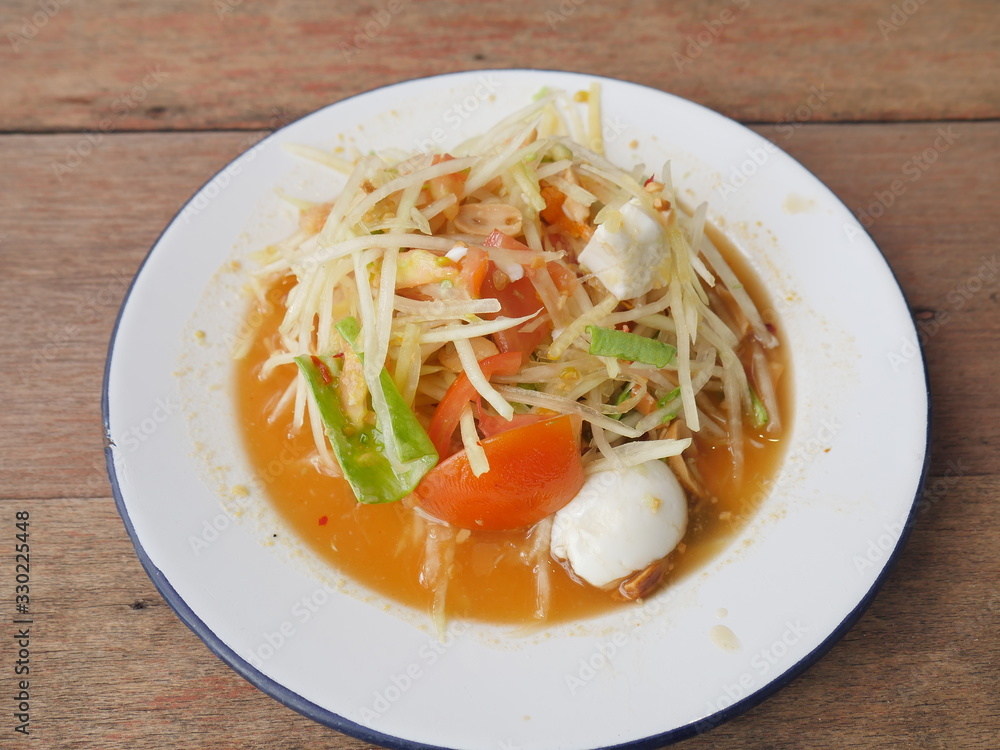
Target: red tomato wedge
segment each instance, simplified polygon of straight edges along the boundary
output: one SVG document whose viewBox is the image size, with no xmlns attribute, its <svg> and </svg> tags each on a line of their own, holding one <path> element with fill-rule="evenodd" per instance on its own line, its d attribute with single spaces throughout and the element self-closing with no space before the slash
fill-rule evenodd
<svg viewBox="0 0 1000 750">
<path fill-rule="evenodd" d="M 530 279 L 526 276 L 516 281 L 510 281 L 502 289 L 498 289 L 494 280 L 495 265 L 491 261 L 481 288 L 480 297 L 485 298 L 496 298 L 500 302 L 502 315 L 509 317 L 520 317 L 534 313 L 541 309 L 543 305 Z M 542 325 L 528 332 L 520 330 L 529 324 L 525 324 L 516 329 L 510 329 L 493 334 L 493 341 L 501 352 L 519 351 L 523 353 L 525 361 L 551 330 L 551 325 Z M 498 247 L 510 250 L 518 250 L 531 251 L 525 244 L 495 229 L 483 243 L 483 247 Z M 489 319 L 496 316 L 482 315 Z"/>
<path fill-rule="evenodd" d="M 529 278 L 525 277 L 508 283 L 501 289 L 497 289 L 493 280 L 494 265 L 492 261 L 481 288 L 481 298 L 495 298 L 500 302 L 502 315 L 509 317 L 520 317 L 535 313 L 543 307 Z M 539 326 L 534 330 L 527 332 L 521 331 L 525 324 L 517 328 L 513 328 L 498 332 L 491 336 L 500 352 L 523 352 L 525 360 L 551 330 L 551 326 L 547 324 Z M 483 318 L 491 319 L 496 316 L 484 313 Z"/>
<path fill-rule="evenodd" d="M 546 185 L 541 188 L 541 195 L 547 205 L 540 213 L 541 218 L 549 224 L 560 228 L 572 237 L 576 238 L 589 237 L 592 233 L 587 224 L 570 218 L 563 210 L 563 206 L 568 196 L 552 186 Z"/>
<path fill-rule="evenodd" d="M 568 296 L 574 292 L 579 282 L 577 276 L 571 270 L 561 263 L 557 261 L 549 261 L 546 265 L 546 269 L 550 275 L 557 289 Z"/>
<path fill-rule="evenodd" d="M 414 491 L 418 506 L 443 521 L 462 528 L 492 530 L 508 530 L 530 526 L 564 507 L 578 493 L 585 480 L 573 417 L 564 415 L 507 431 L 481 441 L 491 469 L 477 477 L 472 473 L 466 453 L 462 451 L 441 463 L 426 475 Z"/>
<path fill-rule="evenodd" d="M 442 460 L 453 453 L 451 446 L 452 436 L 458 426 L 463 407 L 477 396 L 477 392 L 463 371 L 452 384 L 435 410 L 428 430 L 428 434 Z M 480 368 L 487 379 L 491 378 L 494 374 L 513 375 L 519 370 L 522 362 L 521 352 L 509 352 L 486 357 L 479 361 Z"/>
<path fill-rule="evenodd" d="M 468 292 L 471 298 L 480 298 L 481 289 L 489 268 L 489 261 L 486 252 L 478 247 L 471 247 L 461 261 L 460 281 L 462 285 Z"/>
<path fill-rule="evenodd" d="M 514 250 L 520 250 L 531 251 L 528 246 L 510 236 L 505 234 L 498 229 L 494 229 L 483 243 L 483 247 L 496 247 Z"/>
<path fill-rule="evenodd" d="M 481 406 L 478 410 L 477 426 L 480 433 L 486 438 L 492 437 L 502 432 L 547 420 L 553 417 L 534 414 L 515 414 L 510 421 L 498 415 L 483 412 Z"/>
</svg>

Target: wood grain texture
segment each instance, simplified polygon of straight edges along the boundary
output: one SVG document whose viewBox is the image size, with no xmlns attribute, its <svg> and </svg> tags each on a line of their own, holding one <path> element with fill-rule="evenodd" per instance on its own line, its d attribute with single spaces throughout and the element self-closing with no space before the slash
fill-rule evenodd
<svg viewBox="0 0 1000 750">
<path fill-rule="evenodd" d="M 136 3 L 114 0 L 71 3 L 60 0 L 3 0 L 0 4 L 0 71 L 0 131 L 87 130 L 101 133 L 153 129 L 268 128 L 358 92 L 410 78 L 468 69 L 521 67 L 572 70 L 632 80 L 694 99 L 739 120 L 757 122 L 992 118 L 1000 113 L 996 72 L 1000 65 L 1000 21 L 990 0 L 955 0 L 949 3 L 800 0 L 703 0 L 687 4 L 648 0 L 606 3 L 589 0 L 513 0 L 501 4 L 421 0 L 376 0 L 372 3 L 215 0 Z M 810 98 L 814 91 L 823 92 L 822 103 Z"/>
<path fill-rule="evenodd" d="M 142 569 L 111 500 L 104 465 L 100 399 L 105 355 L 119 305 L 150 246 L 187 199 L 219 169 L 268 131 L 321 106 L 365 90 L 409 78 L 461 70 L 515 67 L 563 69 L 622 78 L 682 95 L 754 126 L 816 174 L 859 216 L 887 257 L 912 308 L 924 348 L 934 409 L 930 474 L 908 544 L 871 608 L 828 654 L 783 690 L 736 719 L 679 745 L 685 748 L 994 750 L 1000 733 L 1000 536 L 993 518 L 1000 489 L 1000 391 L 994 383 L 1000 360 L 1000 276 L 996 269 L 1000 223 L 1000 85 L 1000 21 L 995 2 L 708 0 L 690 2 L 560 0 L 460 3 L 453 0 L 375 0 L 366 4 L 312 0 L 164 0 L 154 3 L 0 0 L 0 432 L 0 518 L 12 539 L 15 510 L 32 512 L 32 740 L 24 742 L 0 722 L 0 747 L 229 750 L 359 749 L 368 745 L 311 722 L 258 691 L 215 657 L 169 608 Z M 12 638 L 0 637 L 0 701 L 15 694 Z M 13 565 L 0 565 L 0 621 L 11 622 Z"/>
<path fill-rule="evenodd" d="M 1000 368 L 1000 260 L 996 239 L 1000 226 L 1000 177 L 988 165 L 1000 152 L 1000 135 L 993 124 L 976 126 L 926 124 L 918 126 L 856 125 L 846 130 L 834 125 L 803 126 L 787 137 L 772 128 L 759 128 L 824 181 L 866 226 L 893 270 L 913 312 L 928 371 L 932 405 L 932 474 L 993 474 L 997 469 L 997 451 L 1000 444 L 1000 390 L 984 380 L 984 374 Z M 914 362 L 902 341 L 890 354 Z M 942 131 L 954 142 L 931 159 L 930 153 L 945 142 Z"/>
<path fill-rule="evenodd" d="M 0 502 L 0 513 L 6 521 L 17 508 L 31 511 L 35 617 L 32 659 L 33 730 L 41 747 L 153 750 L 183 746 L 186 750 L 359 748 L 366 745 L 309 721 L 257 691 L 211 654 L 166 605 L 140 567 L 109 497 L 60 499 L 8 499 Z M 840 643 L 791 685 L 741 717 L 679 745 L 684 748 L 785 749 L 916 748 L 923 750 L 993 750 L 1000 725 L 1000 698 L 995 689 L 1000 679 L 1000 635 L 996 626 L 1000 613 L 998 534 L 993 519 L 1000 482 L 996 478 L 966 477 L 943 484 L 918 515 L 909 542 L 872 607 Z M 0 592 L 12 587 L 11 566 L 0 566 Z M 12 674 L 0 670 L 0 695 L 12 690 Z M 3 665 L 11 661 L 10 639 L 3 639 L 0 654 Z M 6 597 L 0 615 L 8 617 Z"/>
<path fill-rule="evenodd" d="M 244 134 L 176 135 L 163 139 L 148 135 L 109 135 L 70 172 L 57 175 L 52 168 L 78 147 L 80 135 L 36 137 L 11 136 L 0 139 L 0 251 L 7 272 L 0 281 L 0 318 L 3 322 L 0 358 L 0 436 L 0 495 L 10 497 L 96 496 L 106 494 L 100 406 L 104 361 L 118 309 L 134 274 L 156 238 L 187 198 L 238 152 L 248 136 Z"/>
</svg>

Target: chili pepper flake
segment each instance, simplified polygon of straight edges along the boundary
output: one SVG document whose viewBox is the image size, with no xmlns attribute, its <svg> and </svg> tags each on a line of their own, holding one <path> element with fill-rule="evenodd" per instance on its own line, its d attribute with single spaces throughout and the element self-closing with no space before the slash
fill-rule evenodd
<svg viewBox="0 0 1000 750">
<path fill-rule="evenodd" d="M 313 363 L 316 367 L 320 374 L 324 384 L 329 385 L 333 382 L 334 378 L 327 365 L 318 357 L 312 354 L 311 358 Z"/>
</svg>

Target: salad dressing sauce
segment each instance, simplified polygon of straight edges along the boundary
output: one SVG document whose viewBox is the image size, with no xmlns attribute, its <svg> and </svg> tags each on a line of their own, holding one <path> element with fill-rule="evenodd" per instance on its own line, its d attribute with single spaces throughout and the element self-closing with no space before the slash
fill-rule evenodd
<svg viewBox="0 0 1000 750">
<path fill-rule="evenodd" d="M 434 593 L 419 582 L 425 543 L 422 534 L 414 534 L 414 513 L 398 502 L 379 505 L 359 505 L 345 480 L 319 473 L 308 459 L 314 448 L 308 429 L 292 435 L 290 412 L 269 424 L 266 416 L 294 373 L 290 367 L 279 371 L 265 382 L 258 378 L 260 367 L 275 346 L 276 330 L 284 315 L 283 301 L 289 285 L 280 282 L 269 291 L 270 305 L 248 355 L 236 364 L 237 401 L 247 451 L 270 501 L 297 537 L 343 574 L 385 598 L 429 612 Z M 700 567 L 730 544 L 742 525 L 755 514 L 780 461 L 782 441 L 744 426 L 745 465 L 743 482 L 731 479 L 731 458 L 726 446 L 710 446 L 698 437 L 698 469 L 716 502 L 689 502 L 689 527 L 681 547 L 668 557 L 671 567 L 665 586 Z M 489 622 L 526 625 L 535 622 L 535 574 L 527 561 L 529 553 L 528 530 L 497 532 L 475 531 L 460 535 L 446 597 L 448 616 Z M 550 623 L 581 619 L 634 603 L 621 601 L 611 593 L 575 581 L 558 563 L 548 559 L 552 589 L 548 619 Z M 766 295 L 740 256 L 713 233 L 712 237 L 763 312 Z M 789 372 L 785 360 L 785 374 L 777 382 L 784 425 L 790 424 Z"/>
</svg>

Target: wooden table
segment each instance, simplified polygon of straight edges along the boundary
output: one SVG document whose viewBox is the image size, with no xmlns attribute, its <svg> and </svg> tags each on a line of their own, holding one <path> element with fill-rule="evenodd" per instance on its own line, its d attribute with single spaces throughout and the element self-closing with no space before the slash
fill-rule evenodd
<svg viewBox="0 0 1000 750">
<path fill-rule="evenodd" d="M 347 95 L 408 78 L 464 69 L 515 67 L 570 69 L 628 79 L 687 97 L 752 126 L 804 163 L 854 210 L 872 215 L 870 230 L 896 272 L 922 333 L 934 405 L 933 448 L 927 491 L 908 545 L 868 613 L 829 654 L 780 693 L 732 722 L 682 744 L 687 748 L 995 748 L 1000 746 L 1000 540 L 994 504 L 1000 491 L 1000 389 L 997 384 L 1000 313 L 997 247 L 1000 234 L 1000 16 L 990 0 L 819 1 L 740 0 L 685 3 L 509 0 L 503 3 L 401 0 L 372 3 L 216 0 L 137 3 L 120 0 L 3 0 L 0 4 L 0 378 L 0 550 L 0 747 L 29 747 L 29 739 L 15 733 L 14 544 L 16 512 L 30 511 L 31 579 L 30 729 L 36 748 L 343 748 L 363 745 L 295 714 L 252 687 L 212 655 L 169 609 L 144 573 L 114 507 L 104 467 L 100 398 L 107 343 L 128 283 L 159 232 L 201 183 L 268 129 Z"/>
</svg>

